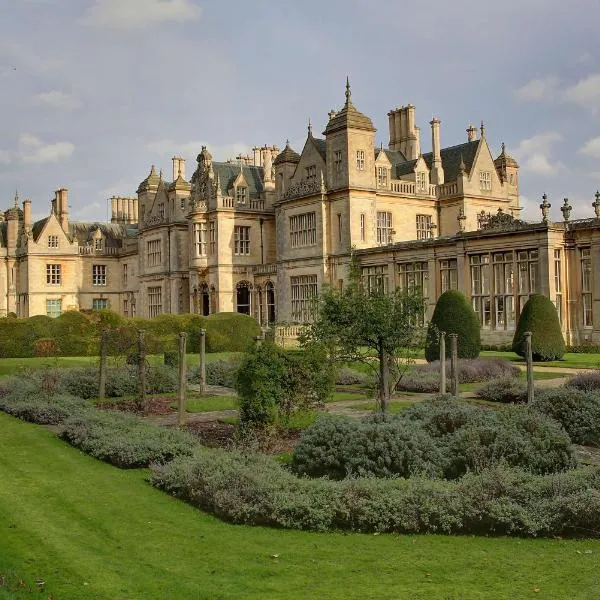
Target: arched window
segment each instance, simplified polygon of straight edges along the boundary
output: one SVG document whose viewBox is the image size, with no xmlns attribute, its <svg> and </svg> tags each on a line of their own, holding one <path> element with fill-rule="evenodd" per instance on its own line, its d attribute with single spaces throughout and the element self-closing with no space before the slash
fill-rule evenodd
<svg viewBox="0 0 600 600">
<path fill-rule="evenodd" d="M 251 285 L 246 281 L 239 281 L 236 286 L 236 309 L 238 313 L 250 315 L 251 313 Z"/>
<path fill-rule="evenodd" d="M 269 281 L 265 286 L 266 294 L 267 318 L 267 324 L 273 324 L 276 320 L 275 290 L 273 283 Z"/>
<path fill-rule="evenodd" d="M 207 284 L 203 284 L 201 287 L 201 314 L 205 316 L 209 315 L 211 311 L 210 310 L 210 293 L 209 288 Z"/>
<path fill-rule="evenodd" d="M 264 308 L 263 289 L 258 285 L 255 289 L 255 309 L 256 313 L 255 316 L 260 325 L 263 323 Z"/>
</svg>

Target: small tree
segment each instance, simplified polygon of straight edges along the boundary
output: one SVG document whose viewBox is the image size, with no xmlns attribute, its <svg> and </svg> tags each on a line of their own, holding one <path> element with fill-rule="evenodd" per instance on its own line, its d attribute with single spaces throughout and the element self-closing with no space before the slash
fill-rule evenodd
<svg viewBox="0 0 600 600">
<path fill-rule="evenodd" d="M 548 361 L 561 359 L 565 352 L 565 343 L 556 309 L 549 297 L 538 294 L 532 294 L 522 309 L 514 335 L 512 348 L 514 352 L 521 356 L 525 356 L 525 338 L 524 333 L 528 331 L 532 332 L 532 350 L 533 360 L 540 361 Z"/>
<path fill-rule="evenodd" d="M 349 283 L 343 290 L 327 289 L 321 294 L 315 306 L 315 321 L 306 328 L 301 337 L 301 343 L 305 348 L 317 343 L 327 346 L 330 358 L 335 362 L 360 361 L 376 369 L 378 381 L 379 408 L 385 413 L 391 393 L 408 365 L 422 346 L 423 334 L 424 302 L 420 292 L 409 293 L 397 289 L 392 292 L 387 291 L 382 280 L 372 289 L 367 289 L 361 280 L 359 264 L 354 254 L 351 261 Z"/>
<path fill-rule="evenodd" d="M 440 332 L 453 333 L 458 334 L 457 346 L 459 358 L 478 358 L 480 351 L 480 325 L 477 316 L 467 298 L 461 292 L 450 290 L 443 293 L 438 299 L 428 328 L 425 349 L 425 358 L 429 363 L 440 359 Z M 450 344 L 446 343 L 446 355 L 450 356 Z"/>
</svg>

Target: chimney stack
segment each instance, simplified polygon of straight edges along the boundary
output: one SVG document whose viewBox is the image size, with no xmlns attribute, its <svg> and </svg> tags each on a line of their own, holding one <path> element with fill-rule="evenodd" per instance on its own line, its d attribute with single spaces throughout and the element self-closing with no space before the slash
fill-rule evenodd
<svg viewBox="0 0 600 600">
<path fill-rule="evenodd" d="M 31 200 L 27 199 L 23 201 L 23 222 L 25 231 L 28 232 L 31 230 Z"/>
<path fill-rule="evenodd" d="M 477 129 L 471 124 L 470 124 L 466 131 L 467 133 L 467 138 L 469 142 L 476 141 L 477 139 Z"/>
<path fill-rule="evenodd" d="M 174 181 L 181 175 L 182 179 L 185 179 L 185 159 L 181 157 L 175 157 L 175 155 L 172 159 L 172 167 L 173 175 L 172 180 Z"/>
<path fill-rule="evenodd" d="M 138 223 L 139 221 L 138 208 L 138 199 L 134 197 L 133 202 L 133 217 L 132 223 Z"/>
<path fill-rule="evenodd" d="M 111 223 L 115 223 L 118 222 L 117 211 L 117 199 L 114 195 L 111 198 Z"/>
<path fill-rule="evenodd" d="M 58 218 L 60 222 L 61 226 L 66 234 L 68 231 L 68 190 L 65 188 L 61 188 L 56 192 L 57 198 L 57 202 L 56 202 L 58 213 Z"/>
<path fill-rule="evenodd" d="M 441 158 L 440 135 L 440 127 L 441 121 L 435 117 L 430 122 L 432 133 L 432 164 L 430 177 L 432 184 L 444 184 L 444 173 Z"/>
<path fill-rule="evenodd" d="M 128 224 L 134 223 L 134 215 L 133 198 L 128 198 L 127 201 L 128 206 L 127 211 L 128 215 L 127 222 Z"/>
</svg>

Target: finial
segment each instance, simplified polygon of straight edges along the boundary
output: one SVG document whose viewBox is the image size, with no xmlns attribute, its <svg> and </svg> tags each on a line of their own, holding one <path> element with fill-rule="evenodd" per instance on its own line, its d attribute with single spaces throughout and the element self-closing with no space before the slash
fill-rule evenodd
<svg viewBox="0 0 600 600">
<path fill-rule="evenodd" d="M 484 138 L 485 136 L 485 125 L 483 120 L 481 121 L 480 130 L 481 134 L 481 138 Z"/>
<path fill-rule="evenodd" d="M 466 171 L 466 165 L 465 165 L 462 153 L 461 154 L 459 166 L 459 172 L 461 173 L 465 173 Z"/>
<path fill-rule="evenodd" d="M 16 190 L 15 192 L 14 205 L 16 209 L 18 206 L 19 199 L 18 190 Z"/>
<path fill-rule="evenodd" d="M 160 168 L 159 175 L 159 179 L 162 180 L 163 174 L 162 168 L 161 170 Z"/>
<path fill-rule="evenodd" d="M 501 147 L 501 155 L 505 156 L 504 155 L 506 154 L 506 146 L 504 142 L 502 142 Z"/>
<path fill-rule="evenodd" d="M 346 100 L 346 104 L 349 104 L 351 100 L 351 91 L 349 82 L 349 78 L 347 75 L 346 88 L 345 94 Z"/>
<path fill-rule="evenodd" d="M 594 209 L 596 217 L 596 219 L 600 219 L 600 191 L 597 191 L 595 195 L 595 202 L 591 203 Z"/>
<path fill-rule="evenodd" d="M 155 174 L 155 165 L 153 164 L 152 163 L 151 168 L 150 174 Z"/>
<path fill-rule="evenodd" d="M 540 208 L 542 213 L 543 219 L 543 223 L 547 224 L 548 222 L 549 209 L 551 208 L 551 203 L 548 202 L 548 198 L 545 192 L 542 197 L 543 201 L 540 205 Z"/>
<path fill-rule="evenodd" d="M 311 137 L 312 137 L 312 126 L 310 117 L 309 116 L 308 123 L 308 136 Z"/>
<path fill-rule="evenodd" d="M 562 207 L 561 206 L 561 211 L 563 215 L 564 221 L 567 222 L 569 221 L 572 208 L 569 202 L 568 198 L 564 198 L 564 203 Z"/>
<path fill-rule="evenodd" d="M 286 147 L 288 148 L 290 147 L 290 143 L 289 139 L 286 139 Z"/>
</svg>

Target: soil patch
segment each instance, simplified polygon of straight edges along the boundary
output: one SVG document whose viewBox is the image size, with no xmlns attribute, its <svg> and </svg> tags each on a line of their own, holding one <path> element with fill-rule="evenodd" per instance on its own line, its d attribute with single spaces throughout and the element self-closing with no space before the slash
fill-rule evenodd
<svg viewBox="0 0 600 600">
<path fill-rule="evenodd" d="M 140 410 L 135 399 L 122 400 L 118 399 L 111 400 L 107 400 L 96 406 L 101 409 L 116 410 L 148 416 L 151 415 L 167 415 L 173 413 L 174 409 L 170 406 L 174 402 L 174 398 L 156 397 L 148 397 L 146 400 L 146 410 Z"/>
</svg>

